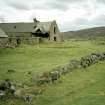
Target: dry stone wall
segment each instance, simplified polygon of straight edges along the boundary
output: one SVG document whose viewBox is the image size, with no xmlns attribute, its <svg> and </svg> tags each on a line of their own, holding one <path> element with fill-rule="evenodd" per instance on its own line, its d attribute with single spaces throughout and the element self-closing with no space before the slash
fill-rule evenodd
<svg viewBox="0 0 105 105">
<path fill-rule="evenodd" d="M 61 66 L 55 68 L 49 72 L 47 72 L 41 73 L 43 74 L 36 79 L 38 80 L 36 80 L 38 85 L 40 85 L 48 83 L 53 83 L 57 80 L 63 75 L 67 74 L 67 73 L 72 71 L 73 70 L 80 68 L 84 68 L 84 69 L 94 64 L 100 62 L 98 61 L 102 61 L 105 60 L 105 52 L 103 53 L 92 53 L 89 55 L 83 57 L 82 56 L 80 60 L 72 60 L 66 65 L 61 67 Z"/>
</svg>

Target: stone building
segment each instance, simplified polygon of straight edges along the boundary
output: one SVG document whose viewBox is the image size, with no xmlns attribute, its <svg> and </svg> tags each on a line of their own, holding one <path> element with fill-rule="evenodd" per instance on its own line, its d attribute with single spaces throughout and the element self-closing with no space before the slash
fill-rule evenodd
<svg viewBox="0 0 105 105">
<path fill-rule="evenodd" d="M 8 37 L 4 31 L 0 28 L 0 47 L 6 46 L 8 41 Z"/>
<path fill-rule="evenodd" d="M 45 41 L 61 41 L 62 38 L 61 38 L 59 29 L 57 25 L 56 21 L 44 22 L 40 22 L 35 19 L 34 18 L 34 22 L 29 22 L 13 23 L 0 23 L 0 28 L 8 35 L 10 44 L 12 42 L 19 44 L 22 43 L 37 43 Z"/>
</svg>

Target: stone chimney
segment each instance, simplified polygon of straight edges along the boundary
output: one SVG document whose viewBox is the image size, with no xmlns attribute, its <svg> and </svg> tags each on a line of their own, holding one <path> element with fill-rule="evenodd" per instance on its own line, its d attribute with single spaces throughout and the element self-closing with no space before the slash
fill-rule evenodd
<svg viewBox="0 0 105 105">
<path fill-rule="evenodd" d="M 35 18 L 33 18 L 34 23 L 40 22 Z"/>
</svg>

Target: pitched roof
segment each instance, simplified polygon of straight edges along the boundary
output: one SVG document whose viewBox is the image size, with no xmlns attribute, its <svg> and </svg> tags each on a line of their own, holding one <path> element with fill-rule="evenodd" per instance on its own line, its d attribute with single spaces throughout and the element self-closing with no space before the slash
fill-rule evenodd
<svg viewBox="0 0 105 105">
<path fill-rule="evenodd" d="M 43 27 L 46 32 L 48 32 L 50 28 L 52 22 L 40 22 L 36 23 L 32 22 L 33 23 L 0 23 L 0 28 L 1 28 L 6 32 L 31 32 L 37 27 Z"/>
<path fill-rule="evenodd" d="M 38 27 L 42 29 L 44 30 L 42 31 L 49 32 L 52 22 L 39 22 L 39 24 L 37 24 L 37 28 Z"/>
<path fill-rule="evenodd" d="M 4 31 L 0 28 L 0 38 L 3 38 L 8 37 Z"/>
</svg>

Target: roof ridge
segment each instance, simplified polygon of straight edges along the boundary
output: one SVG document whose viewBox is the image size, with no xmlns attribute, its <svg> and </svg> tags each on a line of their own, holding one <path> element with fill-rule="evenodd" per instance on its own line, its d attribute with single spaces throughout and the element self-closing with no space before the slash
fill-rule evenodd
<svg viewBox="0 0 105 105">
<path fill-rule="evenodd" d="M 0 23 L 1 24 L 12 24 L 25 23 L 36 23 L 34 22 L 6 22 L 4 23 Z M 50 21 L 44 22 L 45 21 L 41 22 L 37 22 L 40 23 L 52 23 L 54 21 Z"/>
</svg>

